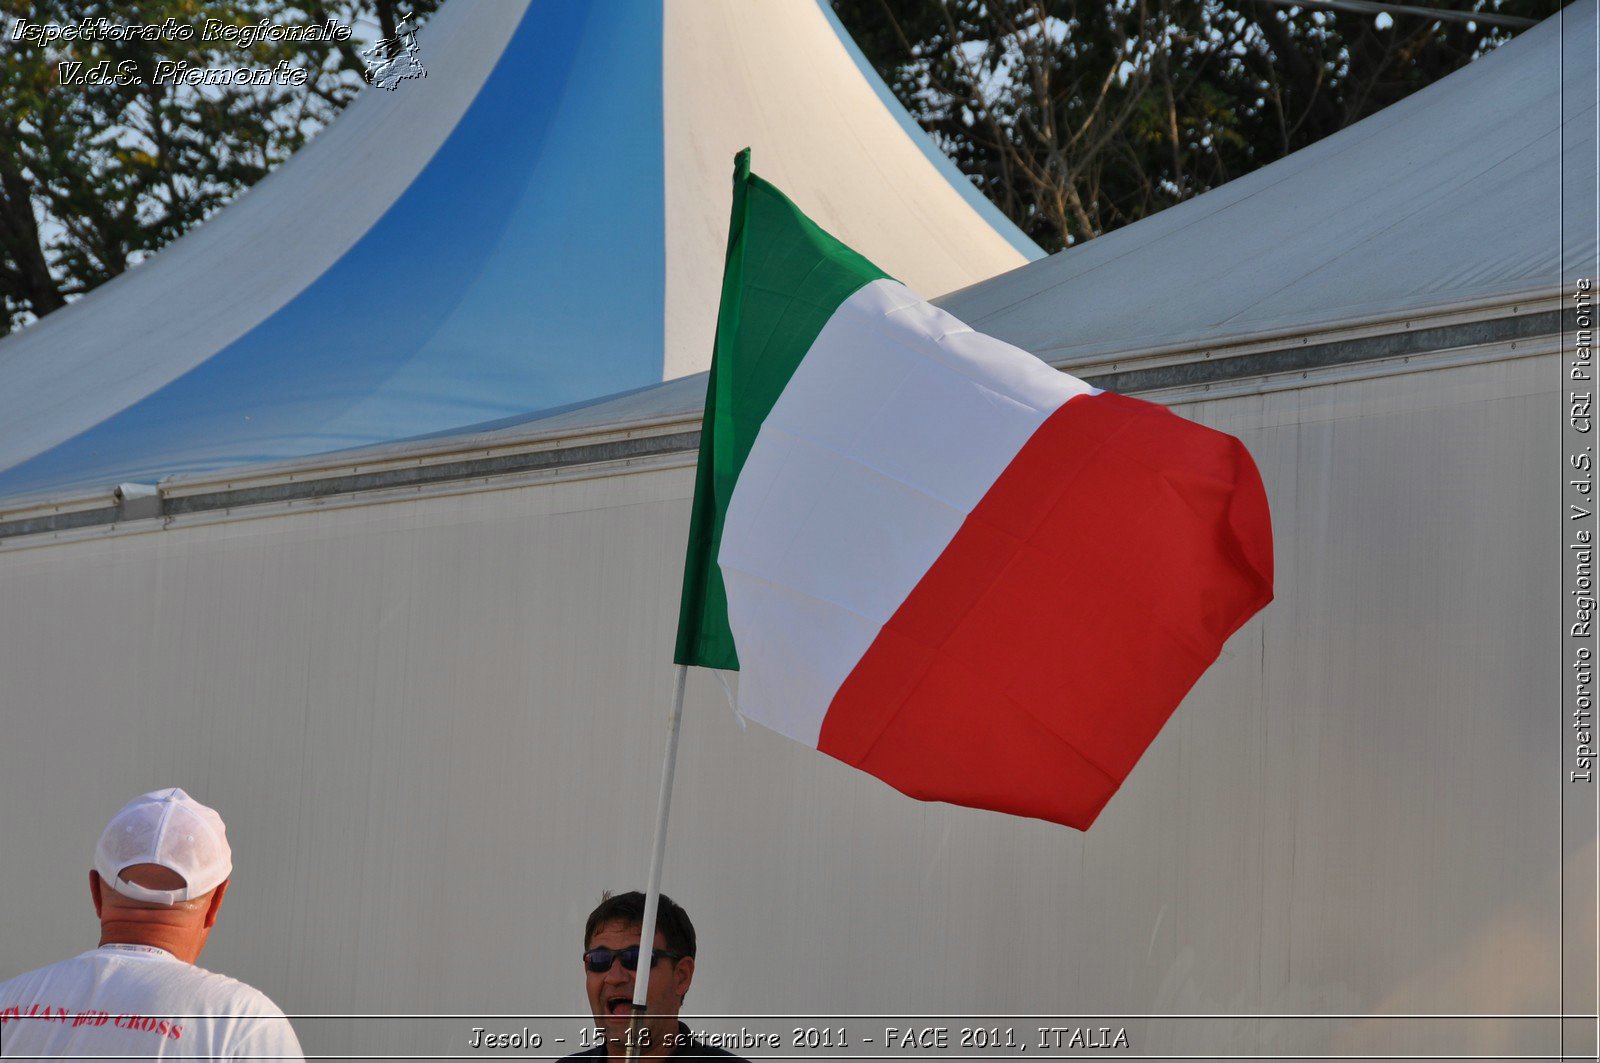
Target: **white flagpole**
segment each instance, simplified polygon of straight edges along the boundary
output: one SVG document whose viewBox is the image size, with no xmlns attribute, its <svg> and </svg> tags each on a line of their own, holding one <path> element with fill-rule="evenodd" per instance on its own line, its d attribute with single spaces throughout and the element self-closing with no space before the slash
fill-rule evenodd
<svg viewBox="0 0 1600 1063">
<path fill-rule="evenodd" d="M 676 668 L 675 682 L 658 804 L 658 809 L 640 938 L 640 949 L 626 1049 L 626 1059 L 635 1060 L 640 1055 L 639 1030 L 645 1007 L 654 955 L 654 930 L 659 902 L 667 823 L 670 806 L 687 673 L 687 665 L 678 664 Z"/>
</svg>

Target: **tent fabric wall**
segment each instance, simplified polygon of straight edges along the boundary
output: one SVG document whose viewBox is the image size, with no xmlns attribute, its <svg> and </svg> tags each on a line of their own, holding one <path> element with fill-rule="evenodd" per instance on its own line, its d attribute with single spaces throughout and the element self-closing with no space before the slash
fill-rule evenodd
<svg viewBox="0 0 1600 1063">
<path fill-rule="evenodd" d="M 1539 709 L 1559 696 L 1560 664 L 1537 631 L 1560 587 L 1544 552 L 1557 483 L 1521 472 L 1543 458 L 1561 365 L 1545 355 L 1185 405 L 1180 412 L 1242 437 L 1260 465 L 1274 514 L 1280 598 L 1237 634 L 1090 833 L 906 799 L 871 779 L 755 726 L 742 731 L 709 675 L 692 677 L 664 885 L 698 920 L 703 947 L 689 1014 L 1555 1012 L 1561 875 L 1595 854 L 1562 849 L 1551 760 L 1565 723 Z M 237 883 L 207 961 L 261 986 L 294 1013 L 581 1013 L 578 934 L 601 889 L 636 886 L 645 872 L 692 469 L 687 452 L 652 469 L 522 486 L 458 485 L 387 503 L 128 525 L 95 539 L 0 548 L 0 720 L 0 838 L 29 859 L 7 861 L 7 889 L 32 901 L 33 918 L 10 929 L 1 978 L 92 940 L 80 883 L 100 820 L 131 793 L 179 783 L 224 811 L 237 850 Z M 1128 1020 L 1140 1051 L 1479 1052 L 1514 1035 L 1518 1051 L 1545 1052 L 1550 1028 L 1503 1023 L 1250 1022 L 1201 1028 Z M 455 1050 L 469 1023 L 302 1022 L 312 1052 Z"/>
</svg>

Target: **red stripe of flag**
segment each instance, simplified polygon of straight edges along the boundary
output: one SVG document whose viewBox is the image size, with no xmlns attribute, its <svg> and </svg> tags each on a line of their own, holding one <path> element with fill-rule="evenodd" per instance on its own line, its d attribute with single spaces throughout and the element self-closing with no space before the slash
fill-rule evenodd
<svg viewBox="0 0 1600 1063">
<path fill-rule="evenodd" d="M 1271 598 L 1272 546 L 1267 501 L 1253 462 L 1240 442 L 1140 400 L 1102 393 L 1071 399 L 1047 419 L 968 517 L 939 559 L 892 617 L 834 697 L 822 726 L 818 748 L 917 798 L 988 808 L 1087 828 L 1230 635 Z"/>
</svg>

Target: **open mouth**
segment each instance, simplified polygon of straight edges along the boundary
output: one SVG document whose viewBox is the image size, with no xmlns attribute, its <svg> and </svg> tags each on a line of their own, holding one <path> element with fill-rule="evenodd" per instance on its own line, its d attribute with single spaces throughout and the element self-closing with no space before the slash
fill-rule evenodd
<svg viewBox="0 0 1600 1063">
<path fill-rule="evenodd" d="M 606 1001 L 606 1010 L 609 1015 L 631 1015 L 631 998 L 627 996 L 608 997 Z"/>
</svg>

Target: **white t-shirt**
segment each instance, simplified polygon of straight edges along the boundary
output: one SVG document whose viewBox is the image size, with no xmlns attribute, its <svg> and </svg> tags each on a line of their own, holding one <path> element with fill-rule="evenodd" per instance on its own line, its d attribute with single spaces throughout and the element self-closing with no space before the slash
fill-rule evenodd
<svg viewBox="0 0 1600 1063">
<path fill-rule="evenodd" d="M 238 981 L 189 964 L 160 949 L 137 945 L 107 945 L 0 984 L 0 1059 L 87 1056 L 117 1059 L 200 1058 L 223 1060 L 304 1059 L 302 1051 L 288 1019 L 264 994 Z"/>
</svg>

